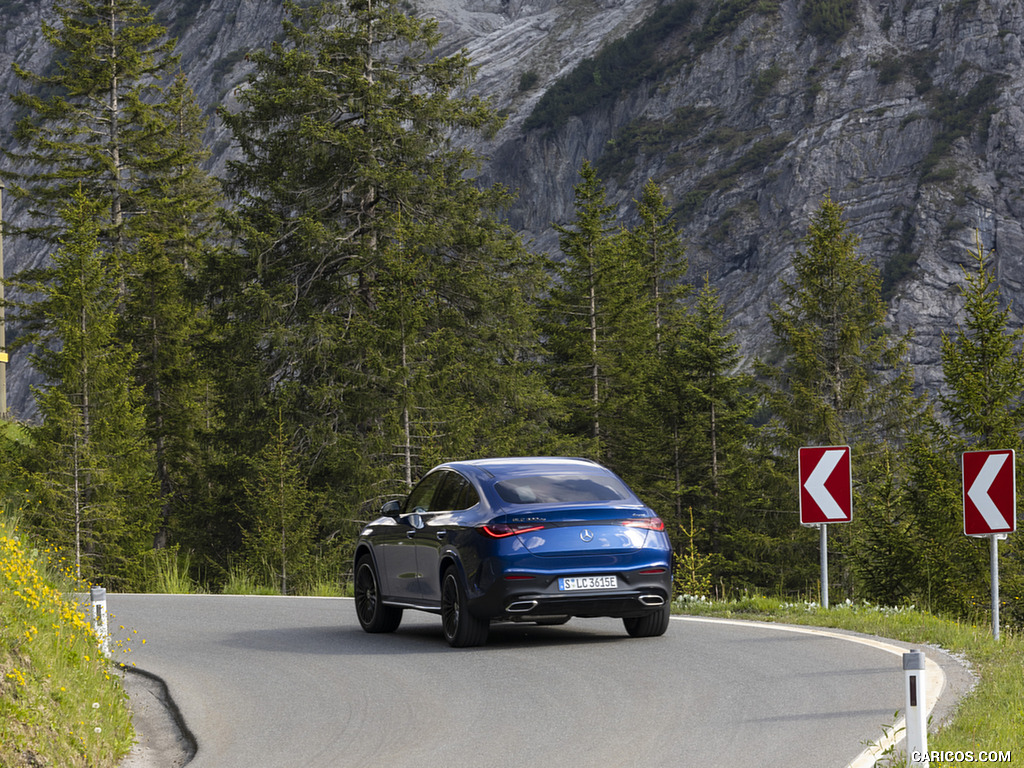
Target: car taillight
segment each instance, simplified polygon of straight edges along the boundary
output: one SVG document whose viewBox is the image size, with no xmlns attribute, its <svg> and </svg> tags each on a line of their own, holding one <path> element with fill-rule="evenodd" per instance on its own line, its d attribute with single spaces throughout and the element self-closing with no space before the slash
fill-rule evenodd
<svg viewBox="0 0 1024 768">
<path fill-rule="evenodd" d="M 518 534 L 531 532 L 543 529 L 546 526 L 540 525 L 513 525 L 498 523 L 480 526 L 479 530 L 486 535 L 492 538 L 504 538 Z"/>
<path fill-rule="evenodd" d="M 623 522 L 622 524 L 627 527 L 641 528 L 656 531 L 662 531 L 666 528 L 662 519 L 658 517 L 652 517 L 650 518 L 630 519 Z"/>
</svg>

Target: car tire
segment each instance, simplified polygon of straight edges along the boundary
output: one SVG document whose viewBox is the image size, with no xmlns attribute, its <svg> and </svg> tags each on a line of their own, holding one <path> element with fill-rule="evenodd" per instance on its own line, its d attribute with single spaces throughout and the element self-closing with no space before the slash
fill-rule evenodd
<svg viewBox="0 0 1024 768">
<path fill-rule="evenodd" d="M 450 565 L 443 575 L 441 593 L 441 613 L 442 627 L 447 641 L 451 647 L 467 647 L 480 646 L 486 643 L 489 632 L 489 620 L 476 618 L 469 612 L 465 590 L 457 568 Z"/>
<path fill-rule="evenodd" d="M 402 619 L 403 609 L 383 604 L 380 587 L 380 582 L 372 558 L 368 555 L 362 555 L 356 565 L 354 583 L 354 597 L 357 616 L 364 631 L 371 633 L 390 633 L 397 629 Z"/>
<path fill-rule="evenodd" d="M 670 605 L 666 604 L 662 608 L 639 617 L 631 617 L 623 618 L 623 623 L 628 634 L 632 637 L 654 637 L 663 635 L 667 630 L 670 621 L 671 609 Z"/>
</svg>

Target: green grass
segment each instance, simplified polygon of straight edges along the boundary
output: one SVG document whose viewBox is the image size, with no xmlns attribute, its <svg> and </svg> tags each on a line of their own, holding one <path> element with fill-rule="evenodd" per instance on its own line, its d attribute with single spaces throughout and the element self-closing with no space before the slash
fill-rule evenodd
<svg viewBox="0 0 1024 768">
<path fill-rule="evenodd" d="M 342 597 L 346 596 L 351 597 L 353 594 L 352 586 L 347 584 L 343 585 L 334 581 L 318 581 L 311 586 L 304 594 L 316 597 Z"/>
<path fill-rule="evenodd" d="M 54 553 L 44 552 L 20 534 L 15 516 L 0 510 L 0 766 L 44 766 L 113 768 L 132 747 L 134 732 L 124 690 L 113 662 L 103 657 L 84 611 L 67 595 L 87 590 L 49 562 Z"/>
<path fill-rule="evenodd" d="M 176 546 L 164 549 L 147 551 L 143 559 L 143 580 L 146 592 L 166 594 L 199 594 L 205 592 L 201 585 L 191 578 L 190 574 L 191 559 L 189 553 L 181 554 Z"/>
<path fill-rule="evenodd" d="M 279 590 L 261 582 L 255 575 L 243 568 L 235 567 L 230 570 L 227 581 L 221 590 L 222 594 L 235 595 L 279 595 Z"/>
<path fill-rule="evenodd" d="M 281 594 L 278 586 L 272 586 L 267 579 L 263 578 L 244 566 L 234 566 L 227 572 L 227 580 L 220 588 L 221 594 L 234 595 L 261 595 L 272 596 Z M 322 573 L 313 578 L 301 581 L 293 594 L 301 596 L 324 597 L 333 597 L 352 596 L 352 589 L 349 583 L 328 573 Z"/>
<path fill-rule="evenodd" d="M 974 690 L 962 700 L 952 721 L 936 733 L 929 734 L 928 751 L 974 753 L 993 751 L 1011 752 L 1017 761 L 1024 759 L 1024 638 L 1017 632 L 1004 629 L 1000 640 L 993 639 L 991 626 L 981 622 L 963 622 L 946 619 L 913 609 L 899 609 L 860 604 L 844 603 L 826 610 L 813 603 L 789 603 L 765 597 L 751 597 L 733 601 L 676 600 L 675 611 L 683 614 L 724 617 L 837 628 L 893 639 L 913 644 L 934 645 L 969 660 L 980 681 Z M 959 762 L 931 762 L 931 767 L 967 765 Z"/>
</svg>

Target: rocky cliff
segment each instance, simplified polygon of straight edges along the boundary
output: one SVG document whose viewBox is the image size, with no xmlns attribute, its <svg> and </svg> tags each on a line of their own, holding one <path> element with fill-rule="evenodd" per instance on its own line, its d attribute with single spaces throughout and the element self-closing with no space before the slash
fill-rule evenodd
<svg viewBox="0 0 1024 768">
<path fill-rule="evenodd" d="M 959 272 L 978 231 L 986 248 L 994 248 L 1001 289 L 1016 308 L 1015 323 L 1024 318 L 1019 298 L 1024 285 L 1024 67 L 1024 6 L 1014 0 L 849 2 L 850 17 L 833 27 L 816 23 L 811 0 L 774 2 L 699 2 L 669 30 L 648 25 L 634 36 L 657 44 L 655 51 L 631 59 L 647 76 L 609 98 L 593 98 L 596 106 L 542 122 L 530 118 L 532 104 L 523 102 L 491 151 L 490 176 L 522 190 L 514 221 L 545 248 L 557 247 L 546 220 L 570 218 L 572 174 L 585 157 L 596 163 L 625 215 L 646 178 L 656 179 L 671 200 L 689 248 L 692 276 L 709 275 L 721 292 L 746 354 L 757 354 L 769 342 L 766 315 L 812 214 L 825 192 L 842 204 L 864 254 L 881 269 L 894 327 L 916 332 L 911 354 L 922 386 L 940 386 L 939 351 L 941 333 L 957 323 Z"/>
<path fill-rule="evenodd" d="M 536 247 L 555 252 L 558 243 L 549 224 L 572 218 L 572 187 L 583 159 L 594 161 L 626 220 L 643 182 L 653 177 L 664 189 L 690 250 L 691 276 L 708 275 L 719 289 L 746 355 L 757 355 L 769 342 L 766 316 L 812 213 L 826 192 L 843 205 L 862 250 L 881 270 L 895 328 L 916 331 L 911 354 L 922 386 L 939 387 L 939 335 L 957 323 L 959 272 L 977 229 L 986 248 L 994 248 L 1001 289 L 1024 319 L 1024 230 L 1024 5 L 1012 0 L 676 0 L 415 0 L 409 11 L 437 17 L 445 34 L 444 51 L 465 47 L 480 70 L 475 89 L 490 96 L 509 119 L 497 138 L 476 146 L 486 158 L 483 176 L 519 191 L 510 219 Z M 179 52 L 202 104 L 230 103 L 232 88 L 245 74 L 244 52 L 271 40 L 280 32 L 281 0 L 164 0 L 155 4 L 156 14 L 180 40 Z M 0 84 L 7 93 L 16 87 L 9 62 L 38 69 L 47 60 L 38 27 L 51 2 L 0 1 Z M 218 171 L 231 151 L 225 131 L 211 120 L 208 138 Z M 16 360 L 11 376 L 12 406 L 25 409 L 28 374 Z M 8 271 L 41 256 L 7 246 Z M 0 103 L 0 126 L 11 126 L 12 109 Z"/>
</svg>

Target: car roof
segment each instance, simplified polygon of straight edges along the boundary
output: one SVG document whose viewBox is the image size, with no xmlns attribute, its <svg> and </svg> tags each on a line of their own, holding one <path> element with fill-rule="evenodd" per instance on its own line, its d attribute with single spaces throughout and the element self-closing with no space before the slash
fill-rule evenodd
<svg viewBox="0 0 1024 768">
<path fill-rule="evenodd" d="M 499 480 L 506 477 L 520 476 L 524 474 L 560 472 L 586 472 L 604 474 L 610 474 L 610 470 L 595 462 L 587 459 L 564 457 L 508 457 L 506 458 L 490 458 L 451 462 L 442 465 L 465 473 L 478 475 L 483 474 Z"/>
</svg>

